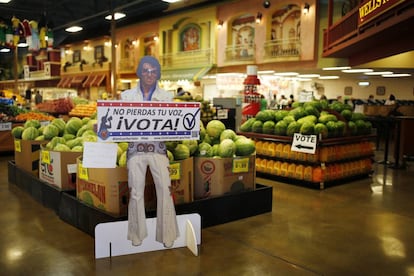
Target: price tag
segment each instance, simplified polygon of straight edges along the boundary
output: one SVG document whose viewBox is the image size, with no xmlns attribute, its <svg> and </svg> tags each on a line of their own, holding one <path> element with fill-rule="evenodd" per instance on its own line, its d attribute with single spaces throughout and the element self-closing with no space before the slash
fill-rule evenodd
<svg viewBox="0 0 414 276">
<path fill-rule="evenodd" d="M 181 178 L 181 163 L 177 162 L 175 163 L 170 164 L 169 170 L 170 174 L 170 179 L 173 180 L 180 180 Z"/>
<path fill-rule="evenodd" d="M 50 152 L 48 151 L 42 150 L 41 153 L 41 159 L 42 163 L 49 164 L 51 163 L 50 156 Z"/>
<path fill-rule="evenodd" d="M 0 123 L 0 131 L 10 131 L 12 128 L 12 123 L 10 122 L 6 122 L 4 123 Z"/>
<path fill-rule="evenodd" d="M 228 119 L 228 109 L 218 109 L 217 112 L 217 119 Z"/>
<path fill-rule="evenodd" d="M 21 152 L 21 141 L 19 140 L 14 140 L 14 147 L 16 152 Z"/>
<path fill-rule="evenodd" d="M 67 166 L 67 170 L 69 174 L 76 173 L 77 173 L 77 165 L 75 164 L 68 164 Z"/>
<path fill-rule="evenodd" d="M 232 170 L 233 173 L 244 173 L 249 171 L 249 158 L 236 158 L 238 159 L 233 159 L 233 163 Z"/>
<path fill-rule="evenodd" d="M 79 162 L 78 169 L 78 174 L 80 179 L 88 181 L 88 169 L 83 167 L 81 162 L 80 164 Z"/>
<path fill-rule="evenodd" d="M 42 126 L 46 126 L 50 124 L 50 121 L 40 121 L 40 125 Z"/>
</svg>

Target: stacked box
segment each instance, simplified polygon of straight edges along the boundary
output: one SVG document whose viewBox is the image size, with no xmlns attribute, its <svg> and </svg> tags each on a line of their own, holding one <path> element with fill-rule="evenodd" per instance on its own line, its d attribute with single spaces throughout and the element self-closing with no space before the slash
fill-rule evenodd
<svg viewBox="0 0 414 276">
<path fill-rule="evenodd" d="M 49 141 L 40 141 L 30 140 L 14 139 L 14 146 L 15 156 L 14 154 L 16 166 L 36 176 L 40 175 L 39 174 L 39 170 L 40 150 L 41 146 L 47 143 Z"/>
<path fill-rule="evenodd" d="M 41 148 L 40 154 L 39 167 L 39 178 L 42 180 L 63 190 L 72 190 L 76 189 L 76 184 L 77 158 L 81 156 L 83 152 L 67 152 L 53 151 Z"/>
<path fill-rule="evenodd" d="M 76 192 L 77 198 L 89 205 L 93 206 L 111 214 L 118 215 L 123 215 L 127 214 L 129 194 L 128 181 L 128 173 L 126 167 L 106 168 L 83 168 L 81 158 L 77 159 L 78 168 L 76 180 Z"/>
<path fill-rule="evenodd" d="M 255 155 L 245 157 L 225 158 L 216 158 L 196 157 L 194 162 L 195 178 L 195 188 L 194 199 L 200 199 L 225 195 L 225 194 L 236 193 L 249 190 L 254 190 L 256 180 Z"/>
</svg>

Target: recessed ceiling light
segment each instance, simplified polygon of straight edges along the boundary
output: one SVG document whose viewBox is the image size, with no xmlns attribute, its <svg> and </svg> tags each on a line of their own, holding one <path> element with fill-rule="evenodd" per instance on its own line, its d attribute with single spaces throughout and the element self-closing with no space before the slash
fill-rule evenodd
<svg viewBox="0 0 414 276">
<path fill-rule="evenodd" d="M 410 74 L 384 74 L 386 75 L 382 75 L 382 77 L 409 77 L 412 75 Z"/>
<path fill-rule="evenodd" d="M 372 69 L 344 69 L 346 70 L 342 70 L 342 72 L 347 73 L 363 73 L 375 71 Z"/>
<path fill-rule="evenodd" d="M 339 79 L 339 76 L 335 76 L 331 75 L 333 76 L 320 76 L 319 79 L 323 80 L 338 79 Z"/>
<path fill-rule="evenodd" d="M 300 74 L 302 75 L 298 75 L 297 77 L 302 78 L 317 78 L 321 76 L 318 74 Z"/>
<path fill-rule="evenodd" d="M 275 73 L 274 75 L 276 76 L 280 76 L 284 77 L 289 76 L 298 76 L 299 74 L 295 72 L 283 72 L 279 73 Z"/>
<path fill-rule="evenodd" d="M 180 1 L 182 0 L 163 0 L 164 2 L 171 3 L 175 3 Z"/>
<path fill-rule="evenodd" d="M 0 3 L 7 3 L 11 2 L 11 0 L 0 0 Z"/>
<path fill-rule="evenodd" d="M 82 30 L 83 30 L 83 28 L 79 26 L 72 26 L 67 28 L 66 27 L 65 31 L 73 33 L 78 32 Z"/>
<path fill-rule="evenodd" d="M 276 71 L 272 70 L 262 70 L 264 71 L 259 71 L 256 73 L 261 74 L 272 74 Z"/>
<path fill-rule="evenodd" d="M 361 86 L 369 86 L 370 84 L 370 82 L 366 81 L 365 81 L 358 82 L 358 85 Z"/>
<path fill-rule="evenodd" d="M 336 70 L 346 70 L 352 68 L 348 66 L 343 66 L 341 67 L 326 67 L 321 69 L 327 71 Z"/>
<path fill-rule="evenodd" d="M 114 15 L 114 19 L 117 20 L 118 20 L 126 16 L 126 14 L 124 13 L 119 12 L 115 12 Z M 111 15 L 107 15 L 105 18 L 105 19 L 110 20 L 112 19 L 112 15 L 110 14 Z"/>
<path fill-rule="evenodd" d="M 391 71 L 381 71 L 383 72 L 378 71 L 374 72 L 376 71 L 372 72 L 366 72 L 363 74 L 368 75 L 386 75 L 393 74 L 393 72 Z"/>
</svg>

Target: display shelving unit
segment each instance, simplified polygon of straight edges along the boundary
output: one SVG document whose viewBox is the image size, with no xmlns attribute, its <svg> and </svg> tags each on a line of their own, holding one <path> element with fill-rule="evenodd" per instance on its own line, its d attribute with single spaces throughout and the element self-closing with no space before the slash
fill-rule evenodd
<svg viewBox="0 0 414 276">
<path fill-rule="evenodd" d="M 348 182 L 359 178 L 366 177 L 371 174 L 375 143 L 375 135 L 365 135 L 322 139 L 318 139 L 317 146 L 315 154 L 304 153 L 291 150 L 292 137 L 271 135 L 248 132 L 241 132 L 238 134 L 254 139 L 256 143 L 256 167 L 257 175 L 271 179 L 313 188 L 325 189 L 325 187 Z"/>
</svg>

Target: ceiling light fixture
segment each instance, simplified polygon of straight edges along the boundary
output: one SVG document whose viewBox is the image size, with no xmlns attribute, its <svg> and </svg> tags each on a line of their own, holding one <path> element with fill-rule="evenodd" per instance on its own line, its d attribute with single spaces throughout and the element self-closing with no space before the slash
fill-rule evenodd
<svg viewBox="0 0 414 276">
<path fill-rule="evenodd" d="M 165 2 L 170 3 L 174 3 L 182 1 L 180 0 L 162 0 Z"/>
<path fill-rule="evenodd" d="M 276 72 L 273 70 L 262 70 L 264 71 L 259 71 L 256 73 L 261 74 L 272 74 Z"/>
<path fill-rule="evenodd" d="M 348 66 L 339 66 L 337 67 L 326 67 L 321 69 L 327 71 L 342 70 L 346 70 L 352 68 Z"/>
<path fill-rule="evenodd" d="M 364 69 L 360 68 L 362 69 L 350 69 L 342 70 L 342 72 L 347 73 L 361 73 L 372 72 L 375 70 L 371 69 Z"/>
<path fill-rule="evenodd" d="M 300 74 L 302 75 L 298 75 L 298 77 L 303 78 L 318 78 L 321 76 L 318 74 Z"/>
<path fill-rule="evenodd" d="M 281 73 L 275 73 L 274 76 L 279 76 L 283 77 L 292 76 L 298 76 L 299 74 L 295 72 L 283 72 Z"/>
<path fill-rule="evenodd" d="M 381 76 L 383 77 L 409 77 L 412 75 L 407 73 L 406 73 L 403 73 L 399 74 L 387 74 Z"/>
<path fill-rule="evenodd" d="M 366 81 L 362 81 L 358 82 L 358 85 L 361 86 L 365 87 L 370 85 L 370 82 Z"/>
<path fill-rule="evenodd" d="M 73 33 L 78 32 L 82 30 L 83 30 L 83 28 L 79 26 L 72 26 L 67 28 L 66 27 L 65 31 Z"/>
<path fill-rule="evenodd" d="M 0 0 L 0 3 L 3 3 L 1 4 L 6 3 L 4 4 L 11 2 L 11 0 Z"/>
<path fill-rule="evenodd" d="M 114 20 L 118 20 L 125 17 L 126 15 L 125 13 L 117 12 L 115 12 L 114 15 Z M 112 19 L 112 15 L 110 14 L 111 15 L 107 15 L 105 18 L 105 19 L 110 20 Z"/>
<path fill-rule="evenodd" d="M 378 71 L 377 72 L 373 71 L 375 72 L 367 72 L 363 74 L 368 75 L 374 76 L 377 75 L 386 75 L 393 74 L 393 72 L 391 71 L 380 71 L 382 72 Z"/>
<path fill-rule="evenodd" d="M 335 76 L 333 75 L 331 76 L 320 76 L 319 79 L 324 80 L 339 79 L 339 76 Z"/>
</svg>

